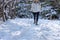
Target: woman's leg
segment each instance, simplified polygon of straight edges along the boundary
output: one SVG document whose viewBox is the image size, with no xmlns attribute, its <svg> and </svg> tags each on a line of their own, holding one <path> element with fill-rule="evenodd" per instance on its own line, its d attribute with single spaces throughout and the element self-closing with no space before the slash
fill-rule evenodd
<svg viewBox="0 0 60 40">
<path fill-rule="evenodd" d="M 34 25 L 36 22 L 36 13 L 33 12 L 34 20 Z"/>
<path fill-rule="evenodd" d="M 33 12 L 34 20 L 34 24 L 38 25 L 36 24 L 38 24 L 39 12 Z"/>
<path fill-rule="evenodd" d="M 35 17 L 36 21 L 36 26 L 38 24 L 39 12 L 36 13 L 36 19 Z"/>
</svg>

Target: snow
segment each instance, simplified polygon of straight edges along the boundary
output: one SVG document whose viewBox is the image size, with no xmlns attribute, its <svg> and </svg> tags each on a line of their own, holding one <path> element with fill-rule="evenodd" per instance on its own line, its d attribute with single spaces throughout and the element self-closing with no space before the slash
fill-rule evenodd
<svg viewBox="0 0 60 40">
<path fill-rule="evenodd" d="M 0 18 L 0 24 L 4 23 L 3 22 Z"/>
<path fill-rule="evenodd" d="M 15 19 L 13 19 L 9 20 L 2 24 L 0 24 L 0 40 L 60 40 L 60 21 L 58 20 L 51 20 L 39 19 L 39 20 L 38 24 L 40 25 L 37 25 L 33 24 L 33 19 L 30 19 L 26 18 L 28 19 L 23 18 L 25 19 L 17 18 Z"/>
</svg>

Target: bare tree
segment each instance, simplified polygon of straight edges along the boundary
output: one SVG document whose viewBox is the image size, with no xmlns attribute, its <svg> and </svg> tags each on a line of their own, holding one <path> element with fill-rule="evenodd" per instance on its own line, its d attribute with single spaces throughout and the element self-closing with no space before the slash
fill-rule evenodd
<svg viewBox="0 0 60 40">
<path fill-rule="evenodd" d="M 6 21 L 6 14 L 4 12 L 4 0 L 0 0 L 0 15 L 1 13 L 0 17 L 2 17 L 3 21 Z"/>
<path fill-rule="evenodd" d="M 16 17 L 16 8 L 15 3 L 16 5 L 16 0 L 0 0 L 0 17 L 2 17 L 4 22 L 5 20 L 6 22 L 7 18 L 12 18 L 11 19 Z M 9 16 L 10 17 L 8 17 L 8 16 Z"/>
</svg>

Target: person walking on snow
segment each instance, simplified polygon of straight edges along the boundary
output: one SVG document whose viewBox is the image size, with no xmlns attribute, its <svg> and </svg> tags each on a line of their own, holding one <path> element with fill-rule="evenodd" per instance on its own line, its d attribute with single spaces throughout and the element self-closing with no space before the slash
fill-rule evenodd
<svg viewBox="0 0 60 40">
<path fill-rule="evenodd" d="M 38 21 L 39 15 L 41 9 L 41 5 L 39 1 L 40 0 L 33 0 L 33 3 L 31 5 L 31 12 L 33 13 L 34 19 L 34 24 L 38 25 Z"/>
</svg>

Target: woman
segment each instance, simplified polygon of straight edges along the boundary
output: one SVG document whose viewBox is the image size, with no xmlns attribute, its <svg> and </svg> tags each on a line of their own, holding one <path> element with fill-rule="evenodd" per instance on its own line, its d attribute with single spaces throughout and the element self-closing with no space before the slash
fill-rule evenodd
<svg viewBox="0 0 60 40">
<path fill-rule="evenodd" d="M 41 7 L 39 0 L 33 0 L 33 3 L 31 5 L 31 10 L 33 14 L 34 18 L 34 24 L 38 25 L 38 22 L 39 14 Z"/>
</svg>

